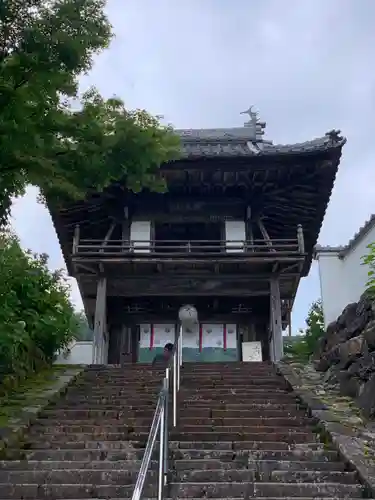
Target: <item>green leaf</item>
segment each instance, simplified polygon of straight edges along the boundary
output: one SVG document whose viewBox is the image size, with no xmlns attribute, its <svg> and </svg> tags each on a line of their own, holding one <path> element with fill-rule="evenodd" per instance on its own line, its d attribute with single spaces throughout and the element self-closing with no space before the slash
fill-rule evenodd
<svg viewBox="0 0 375 500">
<path fill-rule="evenodd" d="M 101 191 L 114 181 L 120 181 L 128 188 L 138 192 L 145 187 L 158 191 L 166 189 L 158 173 L 160 164 L 179 157 L 179 141 L 170 127 L 161 126 L 158 120 L 143 110 L 127 110 L 122 100 L 116 97 L 105 99 L 93 88 L 81 96 L 79 109 L 71 107 L 72 98 L 79 99 L 77 92 L 80 75 L 90 70 L 94 55 L 108 47 L 112 36 L 111 26 L 105 16 L 105 0 L 3 0 L 0 4 L 0 48 L 0 107 L 0 223 L 5 224 L 8 219 L 12 198 L 22 195 L 27 185 L 32 184 L 41 189 L 41 200 L 48 198 L 49 204 L 59 207 L 69 201 L 83 198 L 92 190 Z"/>
<path fill-rule="evenodd" d="M 0 275 L 7 278 L 0 280 L 0 369 L 3 376 L 7 374 L 16 379 L 41 368 L 47 364 L 51 364 L 57 352 L 61 349 L 65 348 L 78 333 L 78 325 L 76 319 L 76 314 L 69 300 L 69 290 L 62 279 L 61 274 L 49 271 L 47 256 L 33 256 L 22 250 L 18 241 L 11 233 L 3 231 L 0 235 Z"/>
</svg>

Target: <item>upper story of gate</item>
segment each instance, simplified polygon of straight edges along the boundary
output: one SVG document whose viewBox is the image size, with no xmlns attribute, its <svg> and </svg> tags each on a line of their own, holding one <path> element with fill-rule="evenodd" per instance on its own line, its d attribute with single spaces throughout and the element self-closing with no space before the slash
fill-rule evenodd
<svg viewBox="0 0 375 500">
<path fill-rule="evenodd" d="M 145 190 L 138 194 L 128 191 L 119 180 L 102 193 L 96 193 L 80 203 L 74 203 L 51 213 L 68 269 L 72 275 L 80 276 L 104 273 L 115 276 L 132 274 L 142 276 L 185 273 L 243 274 L 247 273 L 267 277 L 276 272 L 294 276 L 293 280 L 308 273 L 313 252 L 333 186 L 345 140 L 338 131 L 327 132 L 323 137 L 298 144 L 277 145 L 263 138 L 265 124 L 258 119 L 257 114 L 249 110 L 250 120 L 242 127 L 226 129 L 176 130 L 181 139 L 181 156 L 179 160 L 161 166 L 160 172 L 166 181 L 167 189 L 165 193 L 153 193 Z"/>
</svg>

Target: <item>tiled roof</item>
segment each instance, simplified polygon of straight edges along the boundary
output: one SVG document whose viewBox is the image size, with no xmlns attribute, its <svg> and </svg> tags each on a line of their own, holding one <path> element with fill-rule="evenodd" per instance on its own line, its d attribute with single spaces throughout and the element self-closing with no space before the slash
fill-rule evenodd
<svg viewBox="0 0 375 500">
<path fill-rule="evenodd" d="M 341 136 L 339 131 L 333 131 L 326 133 L 323 137 L 301 143 L 281 145 L 283 144 L 275 145 L 270 141 L 265 141 L 259 138 L 252 127 L 239 127 L 241 128 L 223 129 L 206 129 L 176 130 L 175 132 L 181 137 L 182 147 L 182 156 L 185 158 L 218 157 L 260 156 L 269 155 L 297 154 L 324 151 L 345 145 L 346 139 Z"/>
<path fill-rule="evenodd" d="M 317 245 L 315 248 L 315 255 L 321 252 L 328 253 L 332 252 L 333 253 L 339 253 L 341 257 L 345 257 L 360 241 L 375 225 L 375 214 L 372 214 L 368 220 L 364 224 L 355 234 L 352 239 L 350 239 L 347 245 L 343 246 L 338 246 L 334 247 L 328 246 L 323 246 Z"/>
</svg>

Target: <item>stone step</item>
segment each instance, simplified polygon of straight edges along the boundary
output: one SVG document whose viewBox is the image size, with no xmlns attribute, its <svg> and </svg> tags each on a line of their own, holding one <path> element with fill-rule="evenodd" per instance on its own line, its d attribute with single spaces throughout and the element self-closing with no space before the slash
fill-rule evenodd
<svg viewBox="0 0 375 500">
<path fill-rule="evenodd" d="M 153 394 L 126 395 L 119 397 L 109 395 L 102 397 L 91 397 L 75 396 L 65 397 L 61 402 L 61 403 L 72 406 L 84 404 L 100 405 L 103 404 L 121 405 L 127 403 L 131 404 L 132 406 L 137 405 L 147 405 L 151 403 L 155 404 L 157 399 L 158 395 L 157 393 Z"/>
<path fill-rule="evenodd" d="M 315 497 L 314 500 L 347 500 L 347 498 L 339 497 L 341 498 L 335 497 L 334 499 L 331 497 Z M 252 500 L 280 500 L 280 497 L 270 497 L 252 497 Z M 293 500 L 311 500 L 311 497 L 308 498 L 304 497 L 293 497 Z M 230 498 L 224 498 L 217 500 L 243 500 L 240 498 Z M 124 497 L 118 498 L 115 500 L 131 500 L 131 496 L 128 497 Z M 173 499 L 170 497 L 163 496 L 164 500 L 179 500 L 178 497 Z M 157 500 L 157 497 L 147 498 L 143 497 L 143 500 Z M 78 499 L 70 499 L 62 498 L 64 499 L 59 498 L 58 500 L 80 500 Z M 104 499 L 94 498 L 90 497 L 90 500 L 102 500 Z M 0 500 L 16 500 L 14 499 L 6 498 Z M 197 498 L 193 498 L 190 500 L 202 500 Z M 33 500 L 43 500 L 39 497 Z M 288 500 L 292 497 L 288 497 L 288 499 L 283 500 Z M 375 499 L 367 499 L 370 500 L 375 500 Z"/>
<path fill-rule="evenodd" d="M 306 471 L 311 474 L 317 471 L 345 472 L 345 466 L 342 462 L 326 461 L 295 461 L 262 460 L 249 462 L 249 457 L 245 455 L 234 459 L 223 461 L 218 459 L 202 458 L 204 459 L 174 460 L 173 464 L 173 468 L 178 471 L 223 470 L 235 470 L 244 469 L 257 471 L 260 476 L 275 480 L 271 475 L 274 471 L 277 476 L 279 472 Z M 41 461 L 29 460 L 0 461 L 0 472 L 9 471 L 49 471 L 66 470 L 71 471 L 83 469 L 96 471 L 117 470 L 138 471 L 142 461 L 139 459 L 129 460 L 121 460 L 63 461 L 45 460 Z M 158 465 L 158 460 L 153 460 L 150 464 L 150 469 L 156 470 Z M 4 476 L 0 475 L 0 484 Z"/>
<path fill-rule="evenodd" d="M 258 378 L 260 377 L 238 377 L 237 382 L 240 385 L 246 386 L 267 387 L 272 389 L 276 387 L 285 389 L 287 385 L 284 379 L 280 379 L 280 380 L 270 376 L 271 377 Z M 189 384 L 193 382 L 183 375 L 181 379 L 181 387 L 189 387 Z M 236 381 L 234 378 L 230 379 L 224 378 L 221 380 L 225 380 L 226 385 L 235 385 Z M 197 375 L 194 380 L 197 385 L 200 381 Z M 201 381 L 211 381 L 214 379 L 211 377 Z"/>
<path fill-rule="evenodd" d="M 218 369 L 222 368 L 223 370 L 227 369 L 231 370 L 238 369 L 246 370 L 248 369 L 274 370 L 274 365 L 270 362 L 265 361 L 248 363 L 241 361 L 232 361 L 227 363 L 219 362 L 194 362 L 187 362 L 183 364 L 183 369 L 187 370 L 204 369 Z M 96 373 L 94 372 L 103 373 L 108 372 L 113 373 L 122 372 L 127 370 L 132 371 L 151 371 L 152 369 L 162 371 L 158 367 L 152 368 L 149 363 L 138 363 L 134 364 L 128 363 L 130 364 L 118 365 L 87 365 L 84 370 L 88 373 Z"/>
<path fill-rule="evenodd" d="M 34 471 L 81 470 L 97 470 L 101 471 L 112 470 L 122 470 L 138 472 L 141 464 L 141 458 L 136 459 L 120 460 L 105 460 L 77 461 L 75 460 L 71 461 L 65 460 L 61 461 L 47 460 L 26 460 L 0 461 L 0 473 L 8 471 Z M 150 461 L 150 469 L 157 470 L 158 464 L 157 460 Z M 0 484 L 2 477 L 0 474 Z"/>
<path fill-rule="evenodd" d="M 42 434 L 46 439 L 50 436 L 69 436 L 74 434 L 95 436 L 100 435 L 115 434 L 126 435 L 130 433 L 149 433 L 151 421 L 144 425 L 136 423 L 126 423 L 114 425 L 99 425 L 87 425 L 77 424 L 69 425 L 61 424 L 57 426 L 42 426 L 38 424 L 32 426 L 29 435 L 33 436 Z M 203 433 L 208 434 L 212 432 L 219 433 L 244 434 L 266 434 L 291 435 L 311 432 L 308 426 L 289 427 L 285 426 L 280 427 L 263 425 L 255 426 L 250 426 L 240 421 L 241 425 L 230 425 L 226 426 L 218 425 L 187 425 L 180 422 L 174 431 L 171 421 L 170 424 L 170 432 L 175 433 Z"/>
<path fill-rule="evenodd" d="M 300 409 L 298 404 L 296 405 L 284 405 L 280 408 L 279 406 L 275 408 L 269 405 L 259 405 L 255 406 L 251 405 L 244 408 L 244 405 L 233 407 L 226 409 L 213 409 L 209 412 L 212 418 L 233 418 L 237 419 L 248 418 L 262 418 L 266 419 L 271 418 L 278 418 L 285 417 L 300 418 L 306 415 L 306 409 Z M 198 409 L 192 408 L 190 413 L 197 412 L 198 414 Z M 184 409 L 184 414 L 186 414 L 187 409 Z"/>
<path fill-rule="evenodd" d="M 288 483 L 292 482 L 303 483 L 328 483 L 353 484 L 356 480 L 355 472 L 332 471 L 284 470 L 274 470 L 258 474 L 254 463 L 247 468 L 222 468 L 212 469 L 208 468 L 200 469 L 180 469 L 173 471 L 172 476 L 174 482 L 202 482 L 206 483 L 213 482 L 217 483 L 224 482 L 254 482 L 256 478 L 273 482 Z M 96 485 L 105 484 L 123 485 L 135 483 L 138 473 L 134 466 L 130 470 L 104 467 L 100 465 L 96 468 L 51 469 L 47 470 L 36 469 L 26 470 L 0 470 L 0 486 L 5 483 L 29 484 L 36 483 L 40 484 L 47 483 L 66 485 L 91 483 Z M 157 480 L 158 470 L 150 470 L 147 475 L 146 482 L 151 483 Z"/>
<path fill-rule="evenodd" d="M 308 462 L 319 463 L 334 463 L 339 467 L 343 466 L 343 463 L 339 461 L 338 453 L 334 450 L 330 451 L 322 448 L 321 450 L 300 449 L 288 450 L 287 448 L 279 450 L 267 449 L 250 449 L 244 450 L 240 449 L 234 450 L 229 446 L 225 449 L 179 449 L 177 448 L 170 450 L 170 457 L 177 461 L 181 460 L 189 463 L 195 460 L 220 460 L 220 462 L 244 461 L 246 464 L 250 461 L 262 461 L 281 464 L 298 461 L 298 463 Z M 144 448 L 135 449 L 128 445 L 128 448 L 119 450 L 87 449 L 53 449 L 33 451 L 25 450 L 25 457 L 33 463 L 42 462 L 89 462 L 104 461 L 109 462 L 135 460 L 142 460 L 145 451 Z M 156 448 L 151 458 L 158 461 L 158 451 Z M 19 462 L 25 463 L 24 459 Z M 14 463 L 18 463 L 17 459 Z"/>
<path fill-rule="evenodd" d="M 180 398 L 187 401 L 190 397 L 211 400 L 219 398 L 231 399 L 242 398 L 248 398 L 260 400 L 285 401 L 296 401 L 296 396 L 291 393 L 288 393 L 284 391 L 269 391 L 265 390 L 263 391 L 239 388 L 239 389 L 232 388 L 231 390 L 222 390 L 213 388 L 208 390 L 203 389 L 195 391 L 188 390 L 184 391 L 180 390 Z"/>
<path fill-rule="evenodd" d="M 120 401 L 105 402 L 101 403 L 100 401 L 84 401 L 80 400 L 72 401 L 61 400 L 54 405 L 51 405 L 50 408 L 62 409 L 69 408 L 94 409 L 98 408 L 111 409 L 115 409 L 120 410 L 122 406 L 126 403 L 126 407 L 141 409 L 143 408 L 147 409 L 151 405 L 155 407 L 157 399 L 155 395 L 155 398 L 146 398 L 142 399 L 140 398 L 134 399 L 136 398 L 128 399 L 124 398 L 124 400 Z"/>
<path fill-rule="evenodd" d="M 273 482 L 274 481 L 285 483 L 295 482 L 300 483 L 328 483 L 351 484 L 356 483 L 356 476 L 354 472 L 332 471 L 283 471 L 277 470 L 268 472 L 258 473 L 255 466 L 251 467 L 251 463 L 248 468 L 236 469 L 214 469 L 177 470 L 172 473 L 173 482 L 202 482 L 207 483 L 214 482 L 218 483 L 223 482 L 252 482 L 256 480 Z M 151 480 L 157 474 L 150 474 Z"/>
<path fill-rule="evenodd" d="M 283 431 L 277 432 L 269 432 L 260 430 L 257 432 L 249 432 L 245 429 L 237 432 L 230 431 L 222 432 L 216 430 L 198 431 L 193 432 L 189 431 L 179 430 L 170 431 L 170 438 L 177 441 L 243 441 L 256 441 L 269 442 L 280 441 L 290 443 L 302 443 L 306 441 L 314 441 L 315 437 L 312 432 L 304 431 L 297 431 L 287 432 Z M 46 433 L 40 436 L 34 438 L 34 434 L 30 434 L 30 442 L 35 443 L 39 442 L 39 440 L 52 442 L 57 445 L 65 441 L 73 442 L 100 441 L 124 441 L 128 439 L 144 441 L 148 440 L 149 428 L 145 428 L 143 432 L 135 432 L 131 429 L 120 432 L 105 432 L 101 431 L 96 433 L 66 433 L 60 434 L 55 432 L 50 434 Z"/>
<path fill-rule="evenodd" d="M 120 396 L 125 395 L 132 395 L 137 393 L 148 394 L 159 394 L 161 387 L 161 383 L 156 386 L 148 387 L 141 386 L 137 387 L 130 387 L 124 388 L 121 386 L 114 386 L 108 387 L 105 385 L 96 387 L 78 388 L 73 386 L 67 390 L 65 397 L 71 396 L 98 397 L 112 395 L 116 395 Z M 180 394 L 185 395 L 185 394 L 208 393 L 214 392 L 216 394 L 233 394 L 233 392 L 239 393 L 254 394 L 267 395 L 271 393 L 270 388 L 265 388 L 253 386 L 248 386 L 245 384 L 218 385 L 208 385 L 192 387 L 181 387 Z M 272 395 L 280 395 L 291 394 L 281 387 L 277 388 L 272 388 Z"/>
<path fill-rule="evenodd" d="M 234 390 L 230 392 L 212 391 L 204 391 L 193 393 L 187 393 L 181 392 L 179 395 L 181 401 L 204 401 L 211 402 L 225 399 L 226 402 L 238 401 L 242 402 L 251 401 L 281 403 L 296 402 L 296 397 L 284 393 L 276 394 L 271 394 L 266 392 L 262 393 L 254 393 L 250 391 L 236 391 Z M 149 402 L 157 399 L 159 392 L 147 392 L 136 394 L 130 392 L 129 394 L 107 394 L 102 396 L 86 394 L 70 394 L 64 397 L 63 401 L 68 404 L 79 404 L 89 402 L 93 404 L 101 404 L 105 402 L 109 402 L 113 404 L 121 404 L 125 401 L 136 401 L 141 404 L 145 404 Z"/>
<path fill-rule="evenodd" d="M 217 400 L 207 401 L 193 400 L 180 402 L 181 412 L 185 408 L 189 408 L 191 411 L 200 408 L 207 408 L 212 410 L 240 410 L 240 409 L 249 411 L 254 410 L 275 410 L 294 411 L 300 408 L 299 407 L 298 403 L 288 402 L 283 402 L 281 403 L 272 401 L 253 399 L 251 400 L 243 398 L 234 399 L 229 402 L 226 400 Z"/>
<path fill-rule="evenodd" d="M 221 418 L 225 417 L 238 419 L 239 418 L 280 418 L 284 417 L 301 418 L 301 410 L 293 405 L 290 410 L 269 408 L 269 406 L 264 406 L 253 408 L 249 410 L 240 409 L 228 410 L 224 409 L 198 408 L 182 408 L 179 405 L 179 415 L 192 418 Z M 40 416 L 41 419 L 72 419 L 103 418 L 107 419 L 130 418 L 145 418 L 152 417 L 155 411 L 155 407 L 139 410 L 138 408 L 132 409 L 127 406 L 125 409 L 104 409 L 100 407 L 95 409 L 68 408 L 60 409 L 53 407 L 43 411 Z"/>
<path fill-rule="evenodd" d="M 270 474 L 269 470 L 259 476 L 263 480 L 276 481 L 282 483 L 296 482 L 299 483 L 317 483 L 321 484 L 328 483 L 353 484 L 357 482 L 357 473 L 355 472 L 310 470 L 273 470 Z"/>
<path fill-rule="evenodd" d="M 315 420 L 307 417 L 265 418 L 234 418 L 214 418 L 190 417 L 180 416 L 178 420 L 179 427 L 190 426 L 229 426 L 252 427 L 287 427 L 291 428 L 304 426 L 307 427 L 314 424 Z M 39 427 L 42 432 L 49 432 L 47 428 L 72 427 L 103 426 L 103 418 L 90 418 L 63 419 L 45 418 L 38 419 L 37 423 L 32 428 Z M 113 428 L 126 425 L 150 426 L 153 415 L 151 411 L 147 417 L 136 417 L 120 416 L 116 419 L 110 418 L 104 420 L 105 426 L 110 426 Z"/>
<path fill-rule="evenodd" d="M 248 387 L 281 388 L 286 390 L 288 386 L 284 379 L 273 376 L 265 376 L 260 378 L 241 374 L 237 376 L 226 376 L 222 374 L 198 376 L 189 376 L 181 374 L 181 387 L 197 387 L 201 384 L 205 387 L 217 386 L 220 385 L 227 386 L 238 385 Z M 155 378 L 145 377 L 141 378 L 137 376 L 133 377 L 119 377 L 97 378 L 93 380 L 84 377 L 77 382 L 75 386 L 81 388 L 97 388 L 102 387 L 108 384 L 111 388 L 118 387 L 127 387 L 127 385 L 138 387 L 145 387 L 149 386 L 154 387 L 160 386 L 162 382 L 163 376 Z"/>
<path fill-rule="evenodd" d="M 178 425 L 182 427 L 186 425 L 193 425 L 230 426 L 234 426 L 238 425 L 242 427 L 260 427 L 264 426 L 271 427 L 284 427 L 282 426 L 293 427 L 308 426 L 313 424 L 315 420 L 305 416 L 299 417 L 287 417 L 283 418 L 267 417 L 256 418 L 252 417 L 244 417 L 239 420 L 238 418 L 234 417 L 210 418 L 202 418 L 179 416 Z"/>
<path fill-rule="evenodd" d="M 37 469 L 31 470 L 0 470 L 0 493 L 3 484 L 11 483 L 18 484 L 31 484 L 35 483 L 40 484 L 51 484 L 69 485 L 92 484 L 99 485 L 103 484 L 108 485 L 124 485 L 135 484 L 138 474 L 138 470 L 112 470 L 106 468 L 102 469 L 71 469 L 41 470 Z M 148 483 L 157 482 L 158 470 L 151 470 L 147 472 L 146 481 Z M 183 479 L 182 473 L 176 476 L 179 481 Z M 200 481 L 199 476 L 201 475 L 197 474 L 197 481 Z"/>
<path fill-rule="evenodd" d="M 206 409 L 210 411 L 219 410 L 225 410 L 229 411 L 242 409 L 242 411 L 261 410 L 262 415 L 264 410 L 282 410 L 284 413 L 296 411 L 299 407 L 297 403 L 276 403 L 263 400 L 253 400 L 249 403 L 247 398 L 245 402 L 229 403 L 222 401 L 192 401 L 180 403 L 179 408 L 179 412 L 185 412 L 185 408 L 190 410 L 190 414 L 195 410 Z M 93 404 L 89 401 L 85 402 L 68 402 L 62 401 L 48 408 L 51 410 L 88 410 L 95 411 L 100 410 L 126 411 L 133 410 L 142 411 L 151 408 L 155 409 L 157 399 L 148 401 L 148 403 L 142 400 L 142 404 L 136 402 L 132 400 L 126 402 L 120 405 L 106 403 L 100 404 Z"/>
<path fill-rule="evenodd" d="M 275 483 L 271 482 L 267 483 L 257 482 L 249 483 L 248 482 L 223 482 L 217 483 L 213 482 L 202 484 L 197 482 L 175 483 L 171 483 L 167 491 L 171 497 L 187 498 L 198 497 L 209 497 L 213 498 L 234 497 L 246 498 L 253 497 L 269 497 L 282 498 L 305 497 L 317 499 L 319 497 L 331 497 L 335 499 L 340 497 L 347 498 L 362 498 L 364 488 L 359 485 L 352 485 L 332 483 L 324 483 L 320 484 L 310 483 Z M 156 487 L 148 487 L 145 495 L 156 490 Z"/>
<path fill-rule="evenodd" d="M 182 378 L 191 379 L 195 381 L 203 379 L 204 380 L 214 379 L 225 380 L 232 380 L 240 378 L 248 380 L 255 380 L 255 379 L 280 381 L 285 380 L 280 376 L 269 370 L 230 370 L 226 369 L 210 370 L 211 371 L 196 369 L 196 371 L 190 371 L 182 367 L 180 372 Z M 113 382 L 129 380 L 139 380 L 137 381 L 150 380 L 154 381 L 161 380 L 165 375 L 165 370 L 151 370 L 145 371 L 131 371 L 131 370 L 119 372 L 106 372 L 93 374 L 86 371 L 77 379 L 78 383 L 85 381 L 94 382 L 109 381 Z"/>
<path fill-rule="evenodd" d="M 271 364 L 194 364 L 182 366 L 182 390 L 179 395 L 178 429 L 170 429 L 169 463 L 171 484 L 166 489 L 165 498 L 227 498 L 297 499 L 335 499 L 362 498 L 365 493 L 356 476 L 339 457 L 337 451 L 327 449 L 313 434 L 315 420 L 309 417 L 303 407 L 289 390 L 283 378 L 276 375 Z M 8 450 L 24 460 L 0 461 L 0 499 L 66 500 L 96 498 L 131 498 L 143 455 L 164 371 L 151 369 L 149 365 L 133 365 L 126 368 L 90 367 L 56 404 L 43 411 L 42 417 L 31 429 L 23 450 Z M 158 445 L 157 441 L 142 498 L 157 496 Z"/>
<path fill-rule="evenodd" d="M 175 498 L 252 498 L 296 498 L 304 497 L 308 499 L 313 498 L 317 500 L 325 497 L 336 500 L 341 498 L 346 499 L 363 498 L 364 488 L 360 485 L 353 485 L 333 483 L 296 483 L 254 482 L 250 483 L 242 482 L 225 482 L 215 483 L 187 482 L 185 483 L 172 483 L 168 485 L 166 493 L 168 497 Z M 31 500 L 60 500 L 104 498 L 130 498 L 133 492 L 133 485 L 94 485 L 90 482 L 86 484 L 66 484 L 62 485 L 57 483 L 43 484 L 33 483 L 29 484 L 5 483 L 0 486 L 0 498 Z M 157 491 L 157 485 L 151 485 L 144 487 L 143 497 L 156 497 Z"/>
<path fill-rule="evenodd" d="M 173 465 L 174 469 L 179 471 L 198 470 L 217 470 L 221 469 L 226 470 L 240 469 L 244 468 L 255 471 L 260 475 L 265 478 L 275 471 L 279 472 L 284 471 L 290 472 L 293 471 L 315 471 L 345 472 L 345 465 L 341 462 L 318 461 L 314 462 L 310 461 L 287 461 L 269 460 L 249 461 L 249 457 L 244 456 L 230 461 L 222 461 L 218 459 L 202 459 L 174 460 Z M 274 479 L 270 477 L 268 479 Z"/>
<path fill-rule="evenodd" d="M 195 441 L 187 441 L 192 436 L 186 436 L 186 440 L 174 441 L 170 443 L 171 449 L 182 449 L 186 450 L 193 449 L 205 449 L 210 450 L 214 449 L 223 450 L 283 450 L 287 451 L 296 446 L 305 446 L 307 442 L 310 449 L 321 449 L 322 445 L 316 441 L 310 441 L 306 439 L 299 441 L 291 439 L 288 441 L 270 441 L 248 440 L 242 439 L 233 440 L 233 435 L 229 440 L 215 441 L 216 434 L 211 434 L 207 440 Z M 25 450 L 47 450 L 51 449 L 82 450 L 82 449 L 107 451 L 112 450 L 129 450 L 146 447 L 147 437 L 141 439 L 131 436 L 131 440 L 122 441 L 118 440 L 113 441 L 93 440 L 82 441 L 82 440 L 73 441 L 59 440 L 49 441 L 45 440 L 37 441 L 29 441 L 25 446 Z M 315 444 L 317 448 L 310 448 Z"/>
<path fill-rule="evenodd" d="M 235 450 L 227 449 L 177 449 L 170 451 L 175 460 L 186 460 L 190 461 L 207 459 L 205 460 L 219 459 L 221 462 L 226 461 L 239 460 L 247 462 L 252 461 L 267 461 L 279 463 L 290 463 L 296 461 L 300 463 L 307 461 L 316 463 L 317 462 L 343 464 L 339 460 L 338 454 L 336 450 L 314 449 L 300 449 L 288 450 L 287 448 L 275 450 L 273 449 L 239 449 Z"/>
</svg>

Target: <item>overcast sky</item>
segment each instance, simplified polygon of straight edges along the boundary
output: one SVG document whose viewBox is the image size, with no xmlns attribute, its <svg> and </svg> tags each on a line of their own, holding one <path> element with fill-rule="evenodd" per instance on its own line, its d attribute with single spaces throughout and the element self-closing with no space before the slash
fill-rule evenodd
<svg viewBox="0 0 375 500">
<path fill-rule="evenodd" d="M 375 210 L 375 0 L 177 0 L 108 0 L 108 11 L 116 36 L 111 48 L 97 58 L 93 70 L 81 80 L 82 91 L 94 84 L 107 97 L 115 94 L 123 98 L 129 108 L 142 107 L 154 114 L 162 114 L 178 128 L 230 127 L 242 125 L 244 120 L 240 112 L 254 104 L 267 124 L 266 137 L 277 143 L 290 143 L 312 139 L 334 128 L 341 129 L 348 141 L 318 243 L 334 245 L 346 243 Z M 36 190 L 30 189 L 26 196 L 16 202 L 13 210 L 14 224 L 24 246 L 50 255 L 50 268 L 63 267 L 63 261 L 56 236 L 47 210 L 36 203 Z M 315 263 L 309 276 L 301 282 L 294 308 L 293 331 L 303 326 L 309 306 L 320 294 L 318 274 Z M 77 288 L 73 282 L 72 297 L 77 306 L 82 305 Z"/>
</svg>

